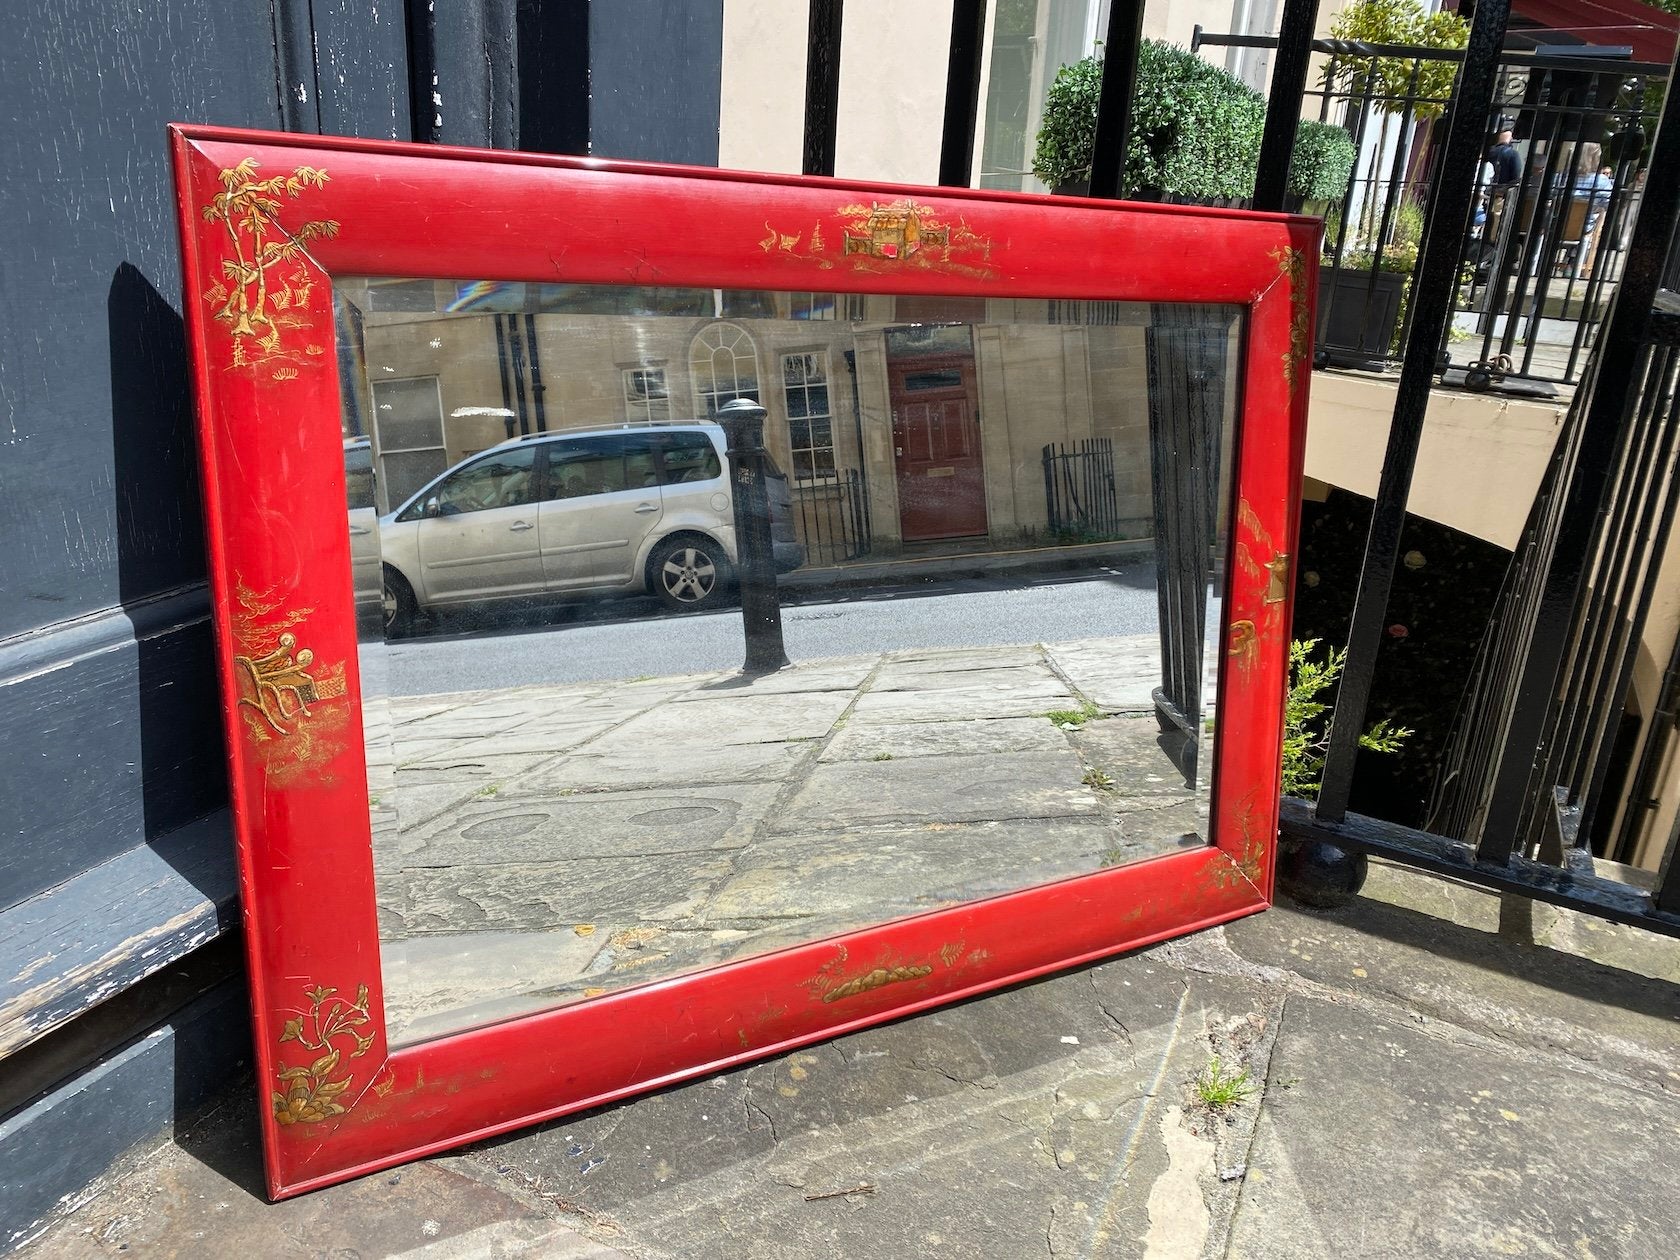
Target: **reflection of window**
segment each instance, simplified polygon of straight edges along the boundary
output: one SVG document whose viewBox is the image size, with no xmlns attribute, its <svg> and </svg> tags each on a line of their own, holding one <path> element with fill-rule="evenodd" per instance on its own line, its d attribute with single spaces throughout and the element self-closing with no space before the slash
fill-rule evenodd
<svg viewBox="0 0 1680 1260">
<path fill-rule="evenodd" d="M 549 445 L 548 499 L 568 499 L 658 486 L 658 477 L 649 439 L 645 434 L 577 439 Z"/>
<path fill-rule="evenodd" d="M 428 377 L 374 381 L 371 388 L 374 416 L 383 473 L 391 505 L 398 505 L 449 466 L 444 450 L 443 413 L 437 377 Z"/>
<path fill-rule="evenodd" d="M 371 509 L 376 506 L 374 472 L 373 474 L 371 449 L 365 443 L 345 446 L 345 467 L 348 511 Z"/>
<path fill-rule="evenodd" d="M 678 431 L 657 434 L 655 440 L 659 443 L 665 468 L 666 484 L 692 483 L 712 480 L 721 475 L 721 462 L 716 449 L 706 434 L 692 431 Z"/>
<path fill-rule="evenodd" d="M 447 515 L 526 505 L 535 501 L 535 448 L 526 447 L 487 456 L 462 469 L 443 482 L 436 493 L 441 513 Z"/>
<path fill-rule="evenodd" d="M 960 389 L 963 383 L 961 370 L 956 369 L 928 370 L 906 373 L 903 379 L 903 388 L 909 392 L 933 390 L 943 390 Z"/>
<path fill-rule="evenodd" d="M 719 322 L 703 330 L 695 339 L 690 352 L 690 367 L 693 380 L 697 416 L 714 421 L 720 405 L 739 397 L 758 399 L 756 350 L 750 336 L 738 326 Z"/>
<path fill-rule="evenodd" d="M 670 419 L 670 408 L 664 368 L 635 368 L 622 371 L 626 421 L 634 422 L 650 422 Z"/>
<path fill-rule="evenodd" d="M 832 320 L 836 318 L 837 295 L 830 293 L 807 293 L 797 292 L 790 294 L 790 315 L 792 319 L 807 320 Z"/>
<path fill-rule="evenodd" d="M 782 355 L 782 375 L 789 420 L 790 439 L 796 480 L 803 482 L 832 478 L 834 474 L 834 457 L 827 353 L 815 352 Z"/>
</svg>

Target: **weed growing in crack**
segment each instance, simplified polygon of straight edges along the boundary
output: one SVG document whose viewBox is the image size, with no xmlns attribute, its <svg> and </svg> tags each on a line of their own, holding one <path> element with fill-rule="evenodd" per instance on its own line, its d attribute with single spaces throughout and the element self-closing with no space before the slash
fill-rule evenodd
<svg viewBox="0 0 1680 1260">
<path fill-rule="evenodd" d="M 1099 769 L 1094 768 L 1087 771 L 1082 778 L 1082 783 L 1096 790 L 1104 792 L 1112 792 L 1117 784 L 1114 777 Z"/>
<path fill-rule="evenodd" d="M 1086 722 L 1100 719 L 1104 716 L 1098 707 L 1087 701 L 1082 703 L 1078 709 L 1048 711 L 1043 715 L 1054 724 L 1064 729 L 1077 729 Z"/>
<path fill-rule="evenodd" d="M 873 756 L 872 760 L 878 762 L 885 761 L 889 761 L 893 759 L 893 754 L 884 751 L 878 753 Z"/>
<path fill-rule="evenodd" d="M 1231 1073 L 1226 1069 L 1216 1055 L 1211 1061 L 1208 1068 L 1193 1084 L 1198 1100 L 1211 1111 L 1222 1112 L 1239 1104 L 1255 1092 L 1256 1087 L 1245 1068 Z"/>
</svg>

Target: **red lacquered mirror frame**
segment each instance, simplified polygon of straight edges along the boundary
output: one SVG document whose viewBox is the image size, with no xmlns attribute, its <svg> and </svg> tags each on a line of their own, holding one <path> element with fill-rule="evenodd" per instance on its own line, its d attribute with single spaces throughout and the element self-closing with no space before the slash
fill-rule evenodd
<svg viewBox="0 0 1680 1260">
<path fill-rule="evenodd" d="M 1304 442 L 1318 226 L 1308 219 L 1244 212 L 1097 202 L 182 126 L 171 128 L 215 610 L 269 1189 L 276 1199 L 1263 910 L 1272 896 L 1290 585 Z M 332 298 L 333 274 L 1241 305 L 1245 310 L 1235 487 L 1225 598 L 1210 845 L 871 927 L 394 1050 L 386 1044 L 343 468 Z M 943 250 L 897 260 L 839 250 L 853 206 L 910 201 L 930 220 L 962 225 Z M 283 322 L 235 284 L 250 238 L 230 229 L 229 201 L 262 217 L 262 236 L 297 274 Z M 280 733 L 246 720 L 256 666 L 279 652 L 308 674 L 312 719 Z M 878 972 L 903 978 L 873 986 L 849 982 Z M 790 244 L 766 223 L 802 229 Z"/>
</svg>

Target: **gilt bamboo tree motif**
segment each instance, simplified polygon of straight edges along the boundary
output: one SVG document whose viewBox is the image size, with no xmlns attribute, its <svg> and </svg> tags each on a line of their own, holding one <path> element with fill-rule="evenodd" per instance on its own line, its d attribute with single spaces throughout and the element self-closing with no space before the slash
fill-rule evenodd
<svg viewBox="0 0 1680 1260">
<path fill-rule="evenodd" d="M 232 167 L 219 170 L 222 189 L 201 211 L 204 219 L 224 227 L 234 255 L 221 261 L 221 277 L 202 295 L 215 309 L 214 319 L 228 326 L 233 341 L 232 368 L 254 368 L 274 360 L 301 361 L 290 333 L 311 328 L 311 318 L 305 313 L 315 279 L 305 262 L 308 242 L 338 235 L 339 223 L 331 219 L 309 220 L 290 230 L 277 220 L 286 198 L 298 199 L 309 188 L 322 188 L 330 178 L 324 169 L 300 164 L 290 174 L 259 178 L 257 160 L 248 157 Z M 307 356 L 325 354 L 324 344 L 306 340 L 300 350 Z M 297 370 L 280 367 L 271 372 L 274 380 L 292 379 Z M 276 271 L 287 264 L 297 264 L 288 275 Z"/>
</svg>

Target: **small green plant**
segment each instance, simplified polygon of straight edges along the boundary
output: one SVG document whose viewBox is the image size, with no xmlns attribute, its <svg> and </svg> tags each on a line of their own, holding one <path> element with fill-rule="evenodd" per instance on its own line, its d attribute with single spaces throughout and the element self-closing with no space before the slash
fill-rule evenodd
<svg viewBox="0 0 1680 1260">
<path fill-rule="evenodd" d="M 489 783 L 479 790 L 478 795 L 482 797 L 494 797 L 499 793 L 501 785 L 498 783 Z"/>
<path fill-rule="evenodd" d="M 889 761 L 893 759 L 893 755 L 889 752 L 882 751 L 873 756 L 872 760 L 878 762 L 885 761 Z"/>
<path fill-rule="evenodd" d="M 1113 791 L 1116 785 L 1116 781 L 1112 776 L 1101 770 L 1093 768 L 1087 771 L 1082 778 L 1082 783 L 1098 791 L 1109 792 Z"/>
<path fill-rule="evenodd" d="M 1322 719 L 1333 707 L 1317 698 L 1335 685 L 1345 665 L 1346 650 L 1329 650 L 1322 662 L 1312 659 L 1320 643 L 1318 639 L 1292 641 L 1289 658 L 1290 681 L 1285 704 L 1282 780 L 1283 794 L 1309 800 L 1317 799 L 1328 745 L 1328 724 Z M 1374 752 L 1393 753 L 1415 732 L 1384 717 L 1359 737 L 1359 746 Z"/>
<path fill-rule="evenodd" d="M 1236 1106 L 1254 1093 L 1256 1088 L 1246 1068 L 1232 1072 L 1227 1069 L 1216 1055 L 1207 1069 L 1194 1083 L 1197 1098 L 1209 1109 L 1218 1112 Z"/>
<path fill-rule="evenodd" d="M 1440 117 L 1451 94 L 1459 63 L 1443 59 L 1337 55 L 1330 57 L 1322 72 L 1322 83 L 1332 91 L 1358 97 L 1369 87 L 1377 109 L 1386 115 L 1403 114 L 1408 96 L 1416 97 L 1411 106 L 1413 117 L 1427 119 Z M 1469 23 L 1451 11 L 1430 12 L 1420 0 L 1355 0 L 1339 12 L 1329 25 L 1332 39 L 1440 50 L 1462 50 L 1468 42 Z"/>
<path fill-rule="evenodd" d="M 1058 727 L 1079 726 L 1087 722 L 1099 719 L 1103 716 L 1099 708 L 1088 701 L 1084 701 L 1078 709 L 1054 710 L 1046 712 L 1044 716 Z"/>
</svg>

